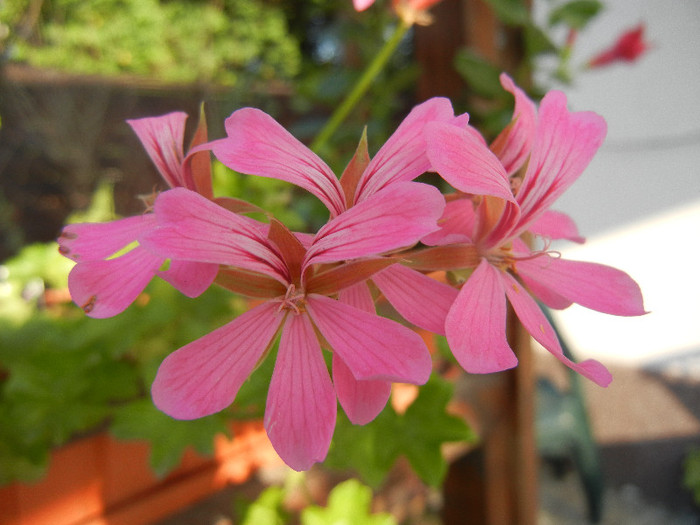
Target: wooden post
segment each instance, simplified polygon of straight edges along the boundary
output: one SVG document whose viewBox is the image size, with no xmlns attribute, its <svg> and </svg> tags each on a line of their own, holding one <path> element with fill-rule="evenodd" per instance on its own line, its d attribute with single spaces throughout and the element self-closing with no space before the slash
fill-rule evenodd
<svg viewBox="0 0 700 525">
<path fill-rule="evenodd" d="M 485 376 L 467 375 L 458 389 L 457 398 L 471 405 L 477 414 L 482 443 L 480 447 L 453 462 L 445 482 L 443 521 L 445 525 L 535 525 L 537 518 L 537 459 L 534 424 L 535 377 L 529 337 L 511 310 L 508 319 L 508 341 L 518 356 L 519 366 L 513 370 Z M 423 68 L 417 94 L 422 100 L 434 96 L 463 97 L 469 88 L 455 71 L 453 65 L 454 56 L 460 47 L 469 46 L 505 71 L 512 70 L 522 57 L 519 35 L 500 23 L 489 6 L 482 0 L 445 0 L 433 7 L 434 24 L 415 29 L 416 58 Z"/>
</svg>

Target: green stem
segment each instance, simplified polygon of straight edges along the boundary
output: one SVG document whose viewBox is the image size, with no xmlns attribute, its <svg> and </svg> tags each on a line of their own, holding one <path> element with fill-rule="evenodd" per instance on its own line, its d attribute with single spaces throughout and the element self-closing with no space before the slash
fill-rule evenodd
<svg viewBox="0 0 700 525">
<path fill-rule="evenodd" d="M 371 84 L 384 67 L 411 25 L 400 20 L 396 29 L 390 38 L 369 65 L 352 89 L 331 116 L 326 124 L 316 137 L 311 145 L 311 149 L 318 153 L 326 144 L 330 138 L 340 125 L 347 117 L 350 112 L 367 91 Z"/>
</svg>

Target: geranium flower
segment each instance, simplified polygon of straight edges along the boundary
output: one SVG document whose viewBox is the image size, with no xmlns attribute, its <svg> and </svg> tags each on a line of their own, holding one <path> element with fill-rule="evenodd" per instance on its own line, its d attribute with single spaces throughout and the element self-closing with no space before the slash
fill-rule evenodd
<svg viewBox="0 0 700 525">
<path fill-rule="evenodd" d="M 262 303 L 222 327 L 174 352 L 162 362 L 151 390 L 157 408 L 177 419 L 194 419 L 218 412 L 233 402 L 239 388 L 265 354 L 281 329 L 279 351 L 267 398 L 264 423 L 269 438 L 282 459 L 292 468 L 302 471 L 325 458 L 335 426 L 337 397 L 353 423 L 366 423 L 377 415 L 386 402 L 385 385 L 393 381 L 423 384 L 430 375 L 431 359 L 423 340 L 416 333 L 394 321 L 377 316 L 362 305 L 366 298 L 353 287 L 393 261 L 375 255 L 407 246 L 437 228 L 437 220 L 444 207 L 444 199 L 433 186 L 404 181 L 379 191 L 331 220 L 304 246 L 296 236 L 274 219 L 266 236 L 253 220 L 230 212 L 189 190 L 175 189 L 160 194 L 154 206 L 159 227 L 143 237 L 146 245 L 164 257 L 226 265 L 219 282 L 234 291 L 262 299 Z M 333 382 L 329 376 L 321 346 L 333 351 Z M 335 298 L 340 292 L 354 297 L 342 302 Z"/>
<path fill-rule="evenodd" d="M 617 39 L 613 45 L 593 57 L 588 63 L 588 68 L 593 68 L 602 67 L 613 63 L 622 61 L 629 62 L 634 62 L 650 48 L 649 43 L 645 41 L 644 35 L 645 29 L 644 23 L 626 31 Z"/>
<path fill-rule="evenodd" d="M 507 298 L 521 322 L 532 337 L 568 366 L 601 385 L 606 386 L 612 378 L 606 368 L 597 361 L 589 360 L 576 364 L 565 357 L 555 333 L 530 293 L 549 306 L 562 309 L 574 302 L 605 313 L 628 316 L 644 314 L 642 295 L 637 284 L 625 272 L 599 264 L 564 260 L 545 250 L 531 251 L 521 237 L 527 232 L 538 231 L 556 237 L 578 237 L 572 222 L 566 220 L 559 226 L 555 220 L 566 216 L 553 214 L 548 208 L 581 174 L 604 139 L 606 126 L 602 118 L 591 112 L 568 112 L 564 93 L 551 91 L 544 97 L 536 117 L 523 92 L 514 89 L 507 76 L 501 79 L 513 91 L 522 110 L 518 119 L 496 145 L 507 143 L 511 145 L 491 150 L 471 132 L 446 123 L 432 123 L 427 126 L 428 154 L 435 169 L 448 180 L 477 164 L 485 173 L 500 174 L 501 181 L 512 184 L 514 194 L 508 199 L 456 194 L 449 201 L 442 219 L 443 229 L 422 239 L 426 243 L 438 245 L 434 250 L 460 249 L 463 257 L 460 271 L 453 265 L 453 275 L 461 289 L 447 316 L 445 329 L 448 342 L 455 356 L 466 371 L 478 373 L 495 372 L 516 366 L 517 359 L 507 342 L 505 332 Z M 520 178 L 517 170 L 528 160 L 524 175 Z M 535 131 L 531 141 L 527 141 L 527 129 Z M 520 159 L 512 164 L 502 159 Z"/>
<path fill-rule="evenodd" d="M 156 227 L 155 217 L 149 213 L 105 223 L 86 223 L 66 225 L 58 240 L 60 253 L 77 262 L 69 274 L 68 283 L 72 299 L 92 318 L 105 318 L 119 314 L 131 304 L 156 274 L 160 276 L 186 295 L 194 298 L 206 290 L 215 278 L 218 270 L 216 265 L 185 261 L 171 260 L 167 270 L 160 270 L 166 260 L 161 256 L 156 255 L 137 244 L 137 240 L 145 233 Z M 208 198 L 212 198 L 210 164 L 207 153 L 184 156 L 183 145 L 186 113 L 176 112 L 165 115 L 127 121 L 139 138 L 158 171 L 170 187 L 185 187 L 201 193 Z M 206 130 L 203 119 L 194 140 L 194 144 L 206 141 Z"/>
<path fill-rule="evenodd" d="M 227 137 L 208 144 L 216 157 L 224 164 L 237 172 L 285 180 L 309 191 L 321 200 L 329 210 L 331 217 L 336 217 L 381 191 L 403 181 L 411 181 L 432 168 L 426 153 L 425 126 L 431 122 L 442 122 L 464 127 L 468 124 L 468 115 L 455 116 L 450 101 L 445 98 L 433 98 L 412 109 L 396 130 L 370 161 L 366 140 L 362 140 L 355 155 L 339 180 L 324 161 L 294 137 L 269 115 L 257 109 L 245 108 L 234 112 L 225 122 Z M 444 333 L 444 319 L 455 297 L 455 290 L 412 269 L 395 265 L 373 275 L 372 280 L 384 295 L 404 318 L 415 325 L 437 333 Z M 508 184 L 479 172 L 469 172 L 450 178 L 449 183 L 464 191 L 477 190 L 485 194 L 502 196 L 511 194 Z M 366 297 L 368 291 L 358 292 Z"/>
</svg>

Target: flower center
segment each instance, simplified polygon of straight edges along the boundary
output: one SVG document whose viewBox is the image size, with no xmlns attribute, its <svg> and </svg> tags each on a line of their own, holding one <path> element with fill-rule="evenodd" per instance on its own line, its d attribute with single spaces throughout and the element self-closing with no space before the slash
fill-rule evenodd
<svg viewBox="0 0 700 525">
<path fill-rule="evenodd" d="M 284 297 L 279 301 L 281 302 L 278 311 L 287 310 L 293 311 L 295 314 L 299 314 L 305 311 L 305 293 L 302 289 L 298 292 L 294 284 L 290 284 L 288 287 Z"/>
<path fill-rule="evenodd" d="M 485 255 L 485 258 L 493 265 L 504 271 L 510 270 L 517 273 L 516 268 L 516 262 L 521 261 L 530 260 L 545 256 L 549 256 L 557 258 L 561 257 L 561 253 L 555 250 L 549 250 L 549 241 L 542 249 L 533 251 L 525 255 L 517 255 L 513 253 L 511 243 L 497 248 Z"/>
</svg>

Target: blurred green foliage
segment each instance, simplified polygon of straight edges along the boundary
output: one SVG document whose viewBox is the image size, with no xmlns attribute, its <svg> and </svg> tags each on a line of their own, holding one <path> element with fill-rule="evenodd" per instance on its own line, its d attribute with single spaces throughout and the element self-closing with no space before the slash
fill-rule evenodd
<svg viewBox="0 0 700 525">
<path fill-rule="evenodd" d="M 337 485 L 329 492 L 327 506 L 322 506 L 311 504 L 305 506 L 298 515 L 291 519 L 293 513 L 286 509 L 285 500 L 292 492 L 299 489 L 298 485 L 304 481 L 303 477 L 298 483 L 287 483 L 283 486 L 272 486 L 264 490 L 255 501 L 242 507 L 239 511 L 242 516 L 241 525 L 283 525 L 287 523 L 299 523 L 303 525 L 396 525 L 397 521 L 393 516 L 387 513 L 371 513 L 372 494 L 371 488 L 354 479 L 347 480 Z"/>
<path fill-rule="evenodd" d="M 148 393 L 160 362 L 171 352 L 227 322 L 246 308 L 244 300 L 214 286 L 194 302 L 159 279 L 154 279 L 139 299 L 122 314 L 108 319 L 91 319 L 71 303 L 48 303 L 49 292 L 65 290 L 69 271 L 73 263 L 59 254 L 55 243 L 28 245 L 17 255 L 0 266 L 0 466 L 0 484 L 16 480 L 32 481 L 43 474 L 51 449 L 80 434 L 99 428 L 108 428 L 121 439 L 147 439 L 151 444 L 151 465 L 156 473 L 163 475 L 176 466 L 184 450 L 190 446 L 203 453 L 212 452 L 214 434 L 227 432 L 230 417 L 260 416 L 261 411 L 260 388 L 246 384 L 237 404 L 226 412 L 194 421 L 177 421 L 159 412 L 153 406 Z M 114 219 L 110 185 L 104 185 L 97 191 L 91 208 L 71 219 L 83 222 Z M 264 368 L 257 376 L 272 372 Z"/>
<path fill-rule="evenodd" d="M 695 503 L 700 507 L 700 447 L 691 450 L 686 456 L 683 463 L 684 476 L 683 479 L 683 486 L 692 493 Z"/>
<path fill-rule="evenodd" d="M 334 525 L 344 523 L 356 525 L 396 525 L 397 521 L 389 513 L 371 513 L 372 492 L 370 488 L 353 479 L 350 479 L 337 485 L 329 494 L 327 507 L 312 505 L 305 508 L 301 514 L 301 525 Z"/>
<path fill-rule="evenodd" d="M 9 59 L 39 67 L 81 73 L 107 75 L 126 74 L 179 83 L 212 83 L 235 86 L 243 76 L 264 81 L 291 78 L 300 71 L 301 55 L 298 43 L 289 32 L 284 12 L 276 3 L 251 0 L 96 0 L 87 2 L 80 0 L 14 0 L 10 2 L 0 2 L 0 20 L 9 31 L 6 40 Z"/>
</svg>

